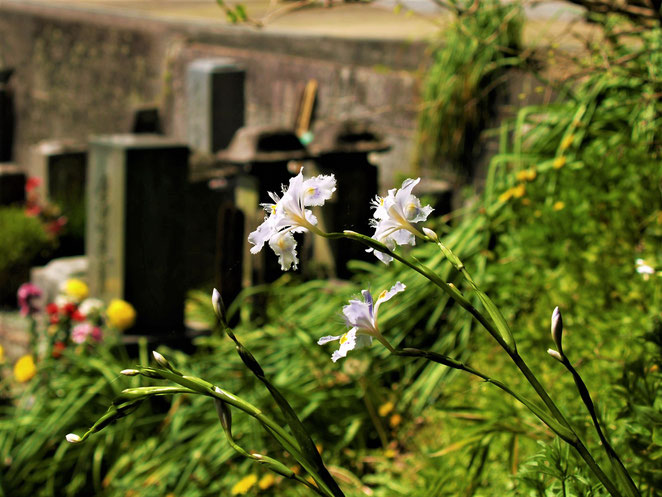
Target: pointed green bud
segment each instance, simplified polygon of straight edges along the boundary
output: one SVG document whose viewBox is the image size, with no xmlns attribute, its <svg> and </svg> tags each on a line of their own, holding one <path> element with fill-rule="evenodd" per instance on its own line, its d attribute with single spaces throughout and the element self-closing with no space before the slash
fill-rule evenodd
<svg viewBox="0 0 662 497">
<path fill-rule="evenodd" d="M 558 353 L 563 357 L 562 339 L 563 327 L 562 317 L 558 305 L 554 310 L 551 319 L 551 332 L 553 340 L 557 347 Z"/>
<path fill-rule="evenodd" d="M 215 405 L 218 416 L 222 426 L 226 432 L 231 432 L 232 421 L 232 417 L 231 412 L 229 407 L 222 399 L 214 398 Z"/>
<path fill-rule="evenodd" d="M 156 362 L 162 367 L 182 377 L 182 373 L 174 368 L 170 362 L 162 355 L 156 351 L 153 351 L 153 356 Z"/>
<path fill-rule="evenodd" d="M 257 461 L 262 464 L 266 466 L 273 471 L 287 478 L 294 478 L 294 471 L 289 468 L 279 461 L 264 455 L 260 454 L 253 454 L 252 457 Z"/>
<path fill-rule="evenodd" d="M 167 369 L 170 369 L 171 367 L 170 365 L 163 355 L 156 351 L 153 351 L 153 356 L 156 362 L 161 366 Z"/>
<path fill-rule="evenodd" d="M 212 293 L 212 302 L 213 308 L 217 316 L 221 323 L 227 326 L 226 313 L 225 307 L 220 293 L 215 287 Z"/>
</svg>

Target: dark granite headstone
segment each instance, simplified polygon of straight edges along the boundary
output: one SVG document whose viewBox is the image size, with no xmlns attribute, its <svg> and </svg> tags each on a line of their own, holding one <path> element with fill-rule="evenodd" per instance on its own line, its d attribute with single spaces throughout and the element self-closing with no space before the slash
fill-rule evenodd
<svg viewBox="0 0 662 497">
<path fill-rule="evenodd" d="M 59 246 L 56 257 L 79 255 L 84 254 L 85 222 L 85 212 L 86 206 L 85 195 L 87 168 L 87 145 L 67 140 L 45 140 L 35 146 L 32 153 L 31 175 L 40 178 L 44 187 L 45 199 L 59 208 L 67 220 L 59 239 Z"/>
<path fill-rule="evenodd" d="M 258 284 L 273 281 L 283 274 L 276 257 L 272 254 L 266 255 L 266 250 L 257 256 L 249 253 L 250 245 L 247 240 L 248 233 L 252 232 L 263 221 L 265 213 L 260 203 L 269 201 L 268 192 L 281 193 L 281 186 L 288 183 L 293 174 L 288 169 L 288 164 L 292 161 L 297 162 L 305 160 L 309 157 L 308 152 L 298 139 L 292 130 L 271 126 L 247 126 L 238 131 L 227 149 L 216 154 L 220 162 L 238 167 L 240 172 L 237 176 L 235 192 L 235 204 L 244 214 L 244 222 L 243 277 L 244 285 Z"/>
<path fill-rule="evenodd" d="M 187 73 L 187 101 L 188 141 L 192 149 L 198 152 L 211 154 L 227 147 L 236 131 L 244 125 L 244 89 L 245 71 L 230 59 L 219 59 L 200 59 L 193 62 L 189 65 Z"/>
<path fill-rule="evenodd" d="M 18 166 L 11 164 L 0 164 L 0 205 L 10 205 L 25 202 L 25 189 L 26 175 Z"/>
<path fill-rule="evenodd" d="M 185 200 L 189 151 L 187 146 L 157 135 L 101 135 L 90 140 L 90 154 L 87 189 L 87 217 L 86 252 L 89 258 L 89 277 L 91 293 L 106 299 L 122 298 L 130 302 L 137 310 L 136 333 L 162 336 L 182 332 L 186 282 L 183 255 L 185 224 Z"/>
<path fill-rule="evenodd" d="M 12 160 L 12 154 L 14 135 L 14 106 L 13 95 L 8 83 L 14 70 L 10 69 L 0 69 L 0 162 L 8 162 Z"/>
<path fill-rule="evenodd" d="M 350 230 L 365 234 L 373 233 L 368 221 L 372 218 L 371 202 L 377 194 L 378 176 L 377 167 L 369 161 L 369 154 L 388 151 L 391 147 L 365 123 L 349 121 L 332 123 L 319 122 L 314 129 L 314 138 L 309 147 L 310 152 L 316 156 L 317 168 L 320 173 L 335 175 L 337 183 L 337 192 L 327 203 L 321 211 L 327 229 L 331 231 Z M 344 240 L 332 240 L 328 242 L 335 262 L 336 276 L 348 279 L 351 275 L 346 264 L 351 260 L 374 260 L 373 256 L 367 254 L 362 244 L 348 243 Z"/>
</svg>

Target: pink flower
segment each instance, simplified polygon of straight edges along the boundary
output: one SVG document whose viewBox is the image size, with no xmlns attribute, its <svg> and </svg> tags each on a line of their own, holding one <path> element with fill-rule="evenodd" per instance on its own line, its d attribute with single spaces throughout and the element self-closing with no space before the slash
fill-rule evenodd
<svg viewBox="0 0 662 497">
<path fill-rule="evenodd" d="M 17 294 L 19 308 L 22 315 L 25 316 L 32 315 L 39 311 L 39 309 L 34 301 L 42 296 L 42 289 L 31 283 L 24 283 L 19 288 Z"/>
<path fill-rule="evenodd" d="M 89 336 L 90 337 L 97 342 L 101 341 L 102 337 L 102 332 L 100 328 L 89 323 L 82 323 L 75 326 L 72 330 L 71 335 L 71 339 L 74 343 L 81 344 L 86 342 Z"/>
</svg>

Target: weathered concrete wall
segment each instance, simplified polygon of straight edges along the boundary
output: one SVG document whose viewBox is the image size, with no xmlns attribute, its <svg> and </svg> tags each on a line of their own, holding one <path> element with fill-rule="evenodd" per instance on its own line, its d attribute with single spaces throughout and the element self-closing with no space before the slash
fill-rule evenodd
<svg viewBox="0 0 662 497">
<path fill-rule="evenodd" d="M 247 28 L 176 23 L 67 8 L 47 8 L 7 2 L 0 5 L 0 63 L 16 68 L 12 84 L 15 91 L 16 124 L 15 161 L 25 165 L 29 159 L 29 148 L 44 138 L 71 138 L 84 140 L 91 134 L 125 132 L 130 128 L 133 108 L 148 104 L 158 105 L 163 115 L 165 132 L 178 139 L 186 140 L 185 76 L 187 64 L 198 57 L 232 57 L 246 69 L 246 123 L 292 125 L 302 86 L 313 77 L 319 82 L 316 120 L 367 118 L 386 133 L 395 148 L 382 158 L 380 183 L 389 185 L 396 171 L 407 171 L 415 126 L 417 87 L 416 71 L 424 57 L 424 45 L 397 41 L 351 40 L 303 35 L 268 34 Z"/>
</svg>

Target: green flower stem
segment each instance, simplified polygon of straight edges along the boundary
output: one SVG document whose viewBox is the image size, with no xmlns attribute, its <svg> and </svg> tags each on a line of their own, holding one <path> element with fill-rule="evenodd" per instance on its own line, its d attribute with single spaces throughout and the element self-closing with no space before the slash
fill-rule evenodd
<svg viewBox="0 0 662 497">
<path fill-rule="evenodd" d="M 590 415 L 597 433 L 605 451 L 615 471 L 620 476 L 622 483 L 626 486 L 627 494 L 631 497 L 641 497 L 640 493 L 623 463 L 619 457 L 605 434 L 601 428 L 595 407 L 587 387 L 583 380 L 576 369 L 572 365 L 566 356 L 562 355 L 563 360 L 562 363 L 572 375 L 580 395 Z"/>
<path fill-rule="evenodd" d="M 613 497 L 622 497 L 620 491 L 599 466 L 583 443 L 576 434 L 574 429 L 549 396 L 542 385 L 520 355 L 516 352 L 507 351 L 512 359 L 534 389 L 555 417 L 575 434 L 577 440 L 575 444 L 570 444 L 578 451 L 580 455 L 609 492 Z"/>
<path fill-rule="evenodd" d="M 397 349 L 394 354 L 399 356 L 414 357 L 421 357 L 443 365 L 470 373 L 499 388 L 513 397 L 526 407 L 547 426 L 562 439 L 571 444 L 576 443 L 577 439 L 576 435 L 566 427 L 562 425 L 548 413 L 525 397 L 522 396 L 503 383 L 467 365 L 447 356 L 432 352 L 411 348 Z"/>
<path fill-rule="evenodd" d="M 272 471 L 289 479 L 293 479 L 306 486 L 322 497 L 328 496 L 308 481 L 300 477 L 284 464 L 277 460 L 260 454 L 251 454 L 240 446 L 233 437 L 231 429 L 231 420 L 230 408 L 222 401 L 218 399 L 214 399 L 223 429 L 229 444 L 236 452 L 265 466 Z M 269 432 L 274 436 L 273 432 Z"/>
<path fill-rule="evenodd" d="M 313 470 L 308 470 L 318 483 L 330 490 L 334 497 L 344 497 L 343 493 L 335 480 L 328 471 L 314 442 L 293 409 L 285 398 L 266 376 L 262 368 L 256 359 L 245 346 L 241 343 L 227 323 L 225 316 L 224 308 L 220 294 L 214 293 L 212 299 L 220 325 L 228 336 L 235 344 L 237 352 L 244 363 L 249 369 L 267 388 L 283 414 L 287 423 L 290 428 L 307 463 Z"/>
<path fill-rule="evenodd" d="M 238 397 L 197 377 L 185 376 L 180 376 L 168 370 L 145 368 L 139 368 L 142 374 L 147 373 L 147 376 L 157 374 L 164 378 L 202 394 L 227 403 L 245 412 L 259 421 L 277 440 L 301 465 L 314 479 L 317 484 L 327 497 L 334 497 L 334 494 L 318 474 L 314 468 L 303 454 L 295 438 L 270 418 L 264 415 L 260 409 Z"/>
<path fill-rule="evenodd" d="M 447 294 L 474 317 L 478 321 L 482 324 L 485 328 L 502 347 L 507 350 L 511 350 L 511 346 L 507 344 L 501 334 L 489 320 L 469 302 L 456 287 L 447 283 L 437 276 L 432 270 L 415 259 L 411 260 L 400 255 L 390 250 L 384 245 L 365 235 L 349 231 L 341 233 L 326 233 L 322 236 L 332 239 L 346 238 L 361 242 L 374 250 L 378 250 L 394 258 L 430 280 Z"/>
<path fill-rule="evenodd" d="M 567 420 L 549 396 L 544 388 L 518 353 L 514 345 L 510 345 L 495 326 L 479 311 L 454 287 L 445 282 L 430 269 L 416 260 L 410 260 L 395 253 L 379 242 L 365 235 L 349 231 L 341 233 L 328 233 L 321 235 L 331 239 L 346 238 L 358 241 L 368 246 L 374 250 L 378 250 L 394 258 L 424 276 L 444 291 L 481 323 L 488 332 L 507 353 L 515 363 L 554 417 L 574 435 L 572 442 L 565 440 L 575 448 L 595 475 L 603 484 L 610 494 L 615 497 L 623 497 L 615 485 L 599 466 Z"/>
<path fill-rule="evenodd" d="M 511 330 L 502 314 L 492 300 L 481 290 L 480 290 L 463 263 L 451 250 L 438 240 L 437 235 L 429 230 L 426 230 L 434 236 L 432 237 L 426 235 L 425 239 L 434 243 L 438 246 L 443 254 L 456 269 L 457 271 L 461 273 L 474 291 L 492 319 L 496 327 L 507 344 L 514 350 L 516 350 L 515 341 Z"/>
</svg>

